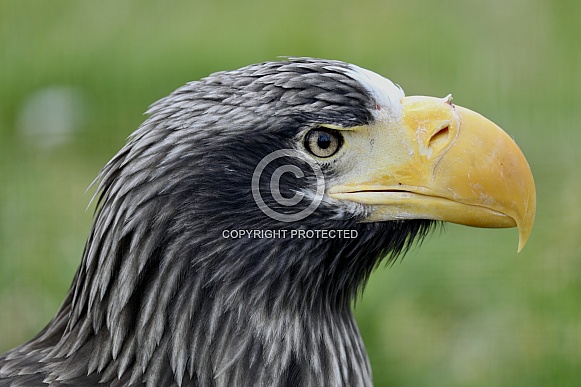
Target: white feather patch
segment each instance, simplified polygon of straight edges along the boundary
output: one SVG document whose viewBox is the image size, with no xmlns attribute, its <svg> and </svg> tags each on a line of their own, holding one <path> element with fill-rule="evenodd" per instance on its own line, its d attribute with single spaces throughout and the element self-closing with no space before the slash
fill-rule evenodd
<svg viewBox="0 0 581 387">
<path fill-rule="evenodd" d="M 401 118 L 402 112 L 402 108 L 401 99 L 405 97 L 403 89 L 388 79 L 376 73 L 349 63 L 349 69 L 344 72 L 349 76 L 360 83 L 370 94 L 376 101 L 376 108 L 373 112 L 377 119 L 386 118 L 392 120 Z"/>
</svg>

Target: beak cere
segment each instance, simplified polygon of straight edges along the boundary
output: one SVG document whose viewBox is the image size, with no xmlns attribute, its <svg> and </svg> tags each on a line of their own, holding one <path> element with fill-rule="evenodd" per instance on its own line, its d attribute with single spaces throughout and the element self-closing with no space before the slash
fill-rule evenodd
<svg viewBox="0 0 581 387">
<path fill-rule="evenodd" d="M 354 174 L 352 179 L 329 189 L 328 194 L 337 199 L 344 199 L 369 205 L 372 213 L 364 220 L 370 222 L 403 219 L 432 219 L 479 227 L 519 227 L 519 252 L 525 244 L 533 226 L 536 204 L 536 196 L 533 177 L 526 159 L 512 138 L 491 121 L 472 111 L 452 104 L 448 98 L 442 99 L 430 97 L 406 97 L 402 99 L 403 115 L 398 127 L 384 129 L 376 147 L 361 160 L 367 172 Z"/>
</svg>

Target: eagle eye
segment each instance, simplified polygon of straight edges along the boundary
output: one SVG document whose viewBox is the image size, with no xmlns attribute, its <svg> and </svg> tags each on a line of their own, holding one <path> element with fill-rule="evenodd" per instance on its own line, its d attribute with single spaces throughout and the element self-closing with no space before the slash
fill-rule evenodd
<svg viewBox="0 0 581 387">
<path fill-rule="evenodd" d="M 306 135 L 304 141 L 304 145 L 307 150 L 314 155 L 320 158 L 326 158 L 335 154 L 343 144 L 343 138 L 339 131 L 327 128 L 317 128 L 309 131 Z"/>
</svg>

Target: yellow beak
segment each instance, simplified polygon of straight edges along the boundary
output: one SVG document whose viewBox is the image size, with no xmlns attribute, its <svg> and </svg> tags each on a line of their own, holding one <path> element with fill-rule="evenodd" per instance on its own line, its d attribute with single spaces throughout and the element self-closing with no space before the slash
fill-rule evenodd
<svg viewBox="0 0 581 387">
<path fill-rule="evenodd" d="M 345 199 L 369 205 L 372 213 L 364 220 L 368 222 L 401 219 L 432 219 L 479 227 L 519 227 L 519 251 L 523 248 L 531 232 L 535 216 L 536 202 L 535 186 L 530 168 L 523 154 L 512 138 L 491 121 L 472 111 L 452 104 L 448 98 L 442 99 L 430 97 L 407 97 L 402 100 L 403 115 L 398 127 L 385 130 L 378 145 L 381 151 L 369 153 L 366 170 L 370 173 L 359 173 L 357 177 L 331 188 L 328 194 L 337 199 Z"/>
</svg>

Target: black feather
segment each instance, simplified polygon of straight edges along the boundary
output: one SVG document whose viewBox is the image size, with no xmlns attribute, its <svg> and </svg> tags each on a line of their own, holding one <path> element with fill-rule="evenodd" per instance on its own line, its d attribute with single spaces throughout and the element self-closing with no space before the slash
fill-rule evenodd
<svg viewBox="0 0 581 387">
<path fill-rule="evenodd" d="M 360 125 L 372 122 L 373 98 L 358 81 L 349 76 L 345 63 L 310 59 L 300 59 L 249 66 L 236 71 L 222 72 L 186 85 L 151 107 L 149 117 L 99 175 L 99 196 L 95 219 L 79 268 L 64 304 L 49 325 L 31 341 L 0 356 L 0 386 L 316 386 L 371 386 L 370 366 L 350 308 L 372 271 L 385 256 L 391 261 L 428 232 L 432 222 L 419 220 L 379 223 L 359 223 L 366 210 L 363 205 L 351 210 L 324 200 L 313 214 L 291 225 L 271 219 L 259 210 L 249 189 L 254 169 L 263 157 L 278 149 L 293 149 L 298 133 L 321 124 Z M 356 230 L 357 239 L 223 238 L 223 231 L 242 229 L 281 230 L 289 228 L 307 230 Z M 280 180 L 286 194 L 313 188 L 313 178 Z M 287 157 L 271 164 L 266 175 L 284 163 L 293 163 L 307 171 L 309 165 L 299 158 Z M 278 206 L 271 196 L 264 198 L 270 206 Z M 325 175 L 335 173 L 329 166 L 323 166 Z"/>
</svg>

